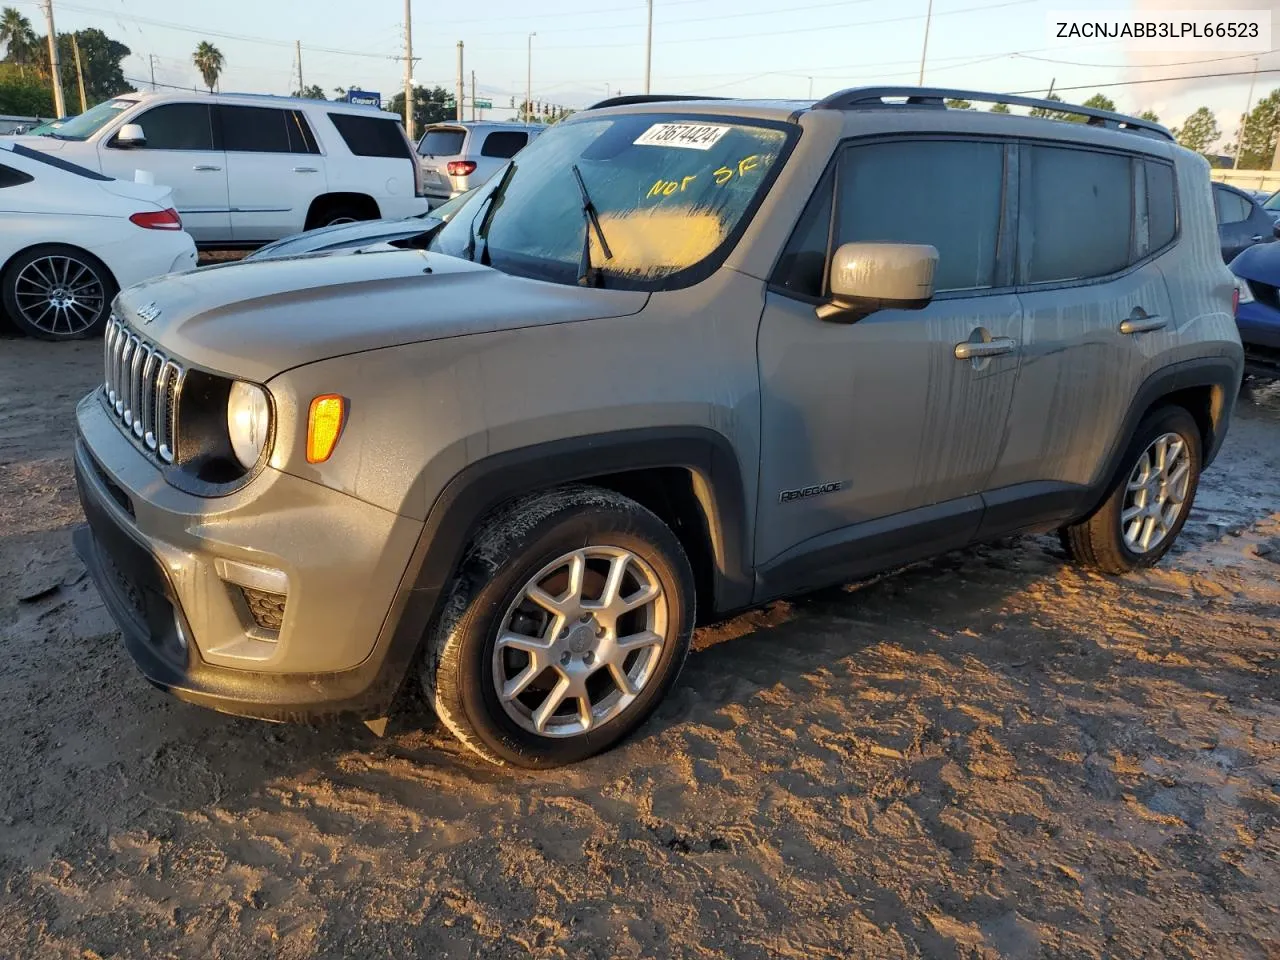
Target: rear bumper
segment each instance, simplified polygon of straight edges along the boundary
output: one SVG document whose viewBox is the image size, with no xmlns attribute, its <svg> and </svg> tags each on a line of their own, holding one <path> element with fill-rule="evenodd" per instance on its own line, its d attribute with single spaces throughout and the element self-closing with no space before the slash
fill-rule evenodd
<svg viewBox="0 0 1280 960">
<path fill-rule="evenodd" d="M 405 676 L 423 632 L 396 631 L 404 601 L 398 586 L 417 535 L 410 534 L 407 552 L 388 584 L 373 583 L 378 567 L 348 567 L 349 589 L 335 591 L 326 571 L 334 562 L 316 554 L 314 535 L 301 530 L 296 534 L 312 561 L 308 569 L 273 559 L 276 566 L 292 566 L 277 651 L 256 663 L 243 651 L 262 648 L 261 632 L 256 635 L 230 585 L 218 579 L 219 558 L 234 557 L 237 517 L 228 514 L 220 519 L 221 539 L 191 536 L 197 516 L 156 505 L 156 489 L 167 486 L 158 476 L 150 488 L 124 480 L 140 465 L 121 461 L 126 453 L 113 440 L 130 443 L 108 420 L 106 433 L 96 430 L 95 394 L 82 403 L 75 455 L 76 486 L 88 524 L 75 531 L 75 545 L 122 634 L 126 648 L 147 680 L 179 698 L 224 712 L 279 721 L 309 721 L 340 715 L 375 717 L 386 715 Z M 327 511 L 331 535 L 344 541 L 326 555 L 341 557 L 360 536 L 351 532 L 372 508 L 352 500 L 353 511 L 338 517 L 343 502 L 334 500 Z M 368 619 L 355 614 L 368 593 L 382 594 L 388 597 Z M 295 521 L 317 527 L 312 507 L 294 495 Z M 307 662 L 333 664 L 345 657 L 351 662 L 338 668 L 307 669 Z M 244 529 L 260 535 L 263 529 L 247 509 Z M 382 545 L 387 553 L 396 553 L 400 540 L 395 536 Z M 85 434 L 85 421 L 104 451 L 92 447 Z M 269 493 L 258 506 L 277 514 Z M 144 455 L 129 449 L 127 454 L 149 467 Z M 367 634 L 358 624 L 370 623 Z"/>
</svg>

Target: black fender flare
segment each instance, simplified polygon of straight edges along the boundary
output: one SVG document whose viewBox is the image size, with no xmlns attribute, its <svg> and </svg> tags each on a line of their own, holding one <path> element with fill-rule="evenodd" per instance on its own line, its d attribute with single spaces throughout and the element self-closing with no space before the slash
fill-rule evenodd
<svg viewBox="0 0 1280 960">
<path fill-rule="evenodd" d="M 715 608 L 720 612 L 750 605 L 754 579 L 750 567 L 751 522 L 741 466 L 729 440 L 715 430 L 693 426 L 642 428 L 558 440 L 495 454 L 468 465 L 446 484 L 429 509 L 427 519 L 384 627 L 384 637 L 391 631 L 380 674 L 404 678 L 470 543 L 484 517 L 506 501 L 523 494 L 599 477 L 655 468 L 682 468 L 691 472 L 694 492 L 703 511 L 713 559 Z"/>
</svg>

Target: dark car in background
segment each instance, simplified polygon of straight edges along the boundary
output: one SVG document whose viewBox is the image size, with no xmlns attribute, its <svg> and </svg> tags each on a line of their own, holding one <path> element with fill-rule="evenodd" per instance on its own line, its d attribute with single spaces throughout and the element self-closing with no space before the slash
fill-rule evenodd
<svg viewBox="0 0 1280 960">
<path fill-rule="evenodd" d="M 1280 379 L 1280 248 L 1280 244 L 1259 244 L 1244 250 L 1229 265 L 1238 279 L 1237 288 L 1240 299 L 1237 315 L 1237 324 L 1245 352 L 1247 373 Z"/>
<path fill-rule="evenodd" d="M 1215 181 L 1213 191 L 1218 229 L 1223 259 L 1228 263 L 1247 248 L 1260 243 L 1270 243 L 1276 239 L 1276 226 L 1274 217 L 1246 191 Z"/>
</svg>

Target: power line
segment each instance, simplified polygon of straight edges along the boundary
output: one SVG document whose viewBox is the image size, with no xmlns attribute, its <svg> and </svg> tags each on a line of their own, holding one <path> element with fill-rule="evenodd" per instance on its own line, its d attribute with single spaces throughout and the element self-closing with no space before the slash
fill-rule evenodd
<svg viewBox="0 0 1280 960">
<path fill-rule="evenodd" d="M 1280 52 L 1279 48 L 1261 53 L 1247 53 L 1236 55 L 1202 59 L 1171 62 L 1163 62 L 1151 65 L 1162 67 L 1219 62 L 1238 59 L 1246 59 L 1265 56 Z M 1136 65 L 1132 63 L 1116 64 L 1103 64 L 1063 60 L 1033 56 L 1022 53 L 1015 53 L 1011 56 L 1042 62 L 1083 67 L 1092 67 L 1114 69 L 1132 68 Z"/>
<path fill-rule="evenodd" d="M 1233 77 L 1250 76 L 1254 71 L 1216 73 L 1196 75 L 1100 83 L 1062 87 L 1054 87 L 1055 91 L 1094 90 L 1104 88 L 1190 80 L 1226 78 Z M 1030 90 L 1006 92 L 1009 96 L 1039 94 L 1043 88 L 1037 88 Z M 1280 73 L 1280 68 L 1256 71 L 1260 74 L 1271 74 Z"/>
</svg>

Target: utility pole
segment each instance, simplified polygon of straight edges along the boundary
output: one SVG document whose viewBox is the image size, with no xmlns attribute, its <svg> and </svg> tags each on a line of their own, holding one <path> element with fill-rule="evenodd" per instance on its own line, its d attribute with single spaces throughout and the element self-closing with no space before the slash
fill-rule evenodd
<svg viewBox="0 0 1280 960">
<path fill-rule="evenodd" d="M 148 54 L 150 70 L 151 84 L 153 92 L 157 89 L 155 77 L 155 60 L 156 58 L 154 54 Z"/>
<path fill-rule="evenodd" d="M 926 20 L 918 84 L 923 87 L 929 35 L 931 25 L 932 5 L 933 0 L 929 0 L 927 9 Z"/>
<path fill-rule="evenodd" d="M 1254 58 L 1254 66 L 1251 78 L 1245 113 L 1242 119 L 1231 169 L 1238 169 L 1240 156 L 1244 137 L 1249 120 L 1258 67 L 1258 58 Z"/>
<path fill-rule="evenodd" d="M 813 82 L 814 78 L 811 76 L 807 78 L 809 82 L 808 91 L 808 99 L 813 100 Z"/>
<path fill-rule="evenodd" d="M 42 0 L 41 4 L 45 15 L 48 38 L 55 111 L 59 118 L 67 115 L 61 80 L 59 55 L 57 45 L 57 36 L 54 24 L 52 0 Z"/>
<path fill-rule="evenodd" d="M 532 104 L 531 95 L 532 85 L 531 81 L 532 39 L 537 33 L 532 31 L 528 36 L 528 44 L 527 77 L 525 112 L 525 122 L 528 123 L 531 119 Z"/>
<path fill-rule="evenodd" d="M 464 103 L 465 95 L 464 72 L 464 41 L 457 41 L 457 65 L 455 99 L 456 103 L 456 119 L 460 122 L 464 120 Z"/>
<path fill-rule="evenodd" d="M 416 141 L 415 132 L 414 114 L 413 67 L 411 16 L 411 0 L 405 0 L 404 4 L 405 30 L 405 64 L 404 87 L 405 111 L 405 129 L 410 142 Z"/>
<path fill-rule="evenodd" d="M 77 34 L 73 33 L 72 36 L 74 57 L 77 74 L 78 86 L 81 108 L 82 113 L 87 111 L 87 100 L 80 51 L 78 45 L 78 39 Z"/>
<path fill-rule="evenodd" d="M 646 95 L 650 94 L 651 63 L 652 55 L 653 2 L 653 0 L 647 0 L 647 28 L 645 58 L 644 91 Z"/>
<path fill-rule="evenodd" d="M 1271 170 L 1280 170 L 1280 138 L 1277 139 L 1277 144 L 1271 165 Z M 1280 127 L 1280 108 L 1277 108 L 1276 124 Z"/>
<path fill-rule="evenodd" d="M 476 88 L 475 71 L 471 70 L 471 94 L 472 114 L 471 118 L 473 122 L 477 119 Z"/>
<path fill-rule="evenodd" d="M 298 96 L 304 96 L 305 88 L 303 82 L 303 73 L 300 40 L 295 40 L 295 46 L 297 65 L 297 70 Z"/>
</svg>

